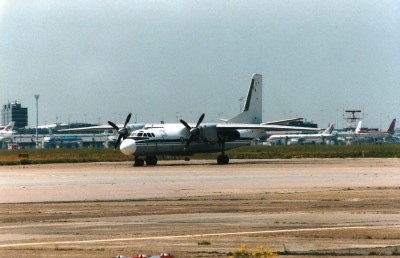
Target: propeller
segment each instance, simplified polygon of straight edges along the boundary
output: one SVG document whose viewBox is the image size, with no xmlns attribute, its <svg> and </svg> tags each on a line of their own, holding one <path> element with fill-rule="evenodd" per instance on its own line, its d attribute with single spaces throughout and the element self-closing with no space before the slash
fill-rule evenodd
<svg viewBox="0 0 400 258">
<path fill-rule="evenodd" d="M 198 120 L 198 121 L 195 127 L 192 127 L 182 119 L 179 120 L 188 130 L 190 134 L 190 136 L 185 145 L 185 151 L 195 137 L 200 137 L 204 142 L 208 143 L 208 141 L 205 137 L 200 134 L 200 130 L 199 126 L 203 120 L 205 116 L 205 114 L 203 113 Z"/>
<path fill-rule="evenodd" d="M 117 130 L 117 131 L 119 135 L 118 139 L 114 148 L 115 150 L 119 145 L 120 143 L 122 138 L 125 139 L 129 136 L 129 132 L 127 128 L 126 127 L 131 118 L 132 113 L 129 113 L 126 119 L 124 126 L 120 128 L 117 125 L 110 121 L 107 123 L 113 127 L 113 129 Z"/>
</svg>

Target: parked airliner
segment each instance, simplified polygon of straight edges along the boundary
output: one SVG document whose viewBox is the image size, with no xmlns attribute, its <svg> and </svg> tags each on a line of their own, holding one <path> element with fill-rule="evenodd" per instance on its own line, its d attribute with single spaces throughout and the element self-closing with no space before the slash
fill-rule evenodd
<svg viewBox="0 0 400 258">
<path fill-rule="evenodd" d="M 134 166 L 143 166 L 145 161 L 147 165 L 157 165 L 157 155 L 163 155 L 188 156 L 197 153 L 211 153 L 218 152 L 222 153 L 217 158 L 217 164 L 229 164 L 229 159 L 225 151 L 242 146 L 249 145 L 251 141 L 258 138 L 264 134 L 266 130 L 280 131 L 299 130 L 315 131 L 319 129 L 312 128 L 296 127 L 278 125 L 274 124 L 262 123 L 262 75 L 255 73 L 252 77 L 245 104 L 242 111 L 234 117 L 222 123 L 202 123 L 205 117 L 205 113 L 201 115 L 196 124 L 188 123 L 181 118 L 180 123 L 166 124 L 151 124 L 145 125 L 142 129 L 136 130 L 129 134 L 125 127 L 120 128 L 110 121 L 108 123 L 117 130 L 120 135 L 116 147 L 122 141 L 120 145 L 120 149 L 123 154 L 134 156 Z M 125 125 L 129 122 L 130 113 L 126 120 Z"/>
<path fill-rule="evenodd" d="M 332 132 L 334 128 L 334 124 L 330 124 L 327 129 L 317 134 L 291 134 L 275 135 L 271 135 L 267 140 L 267 142 L 275 143 L 279 141 L 280 141 L 284 144 L 288 145 L 297 144 L 302 144 L 310 142 L 317 143 L 325 144 L 332 141 L 336 134 Z"/>
<path fill-rule="evenodd" d="M 356 130 L 355 134 L 358 139 L 370 139 L 375 141 L 377 139 L 382 139 L 393 135 L 395 131 L 396 119 L 393 119 L 387 131 L 375 131 L 361 130 L 361 121 L 359 122 L 360 126 L 360 128 Z"/>
</svg>

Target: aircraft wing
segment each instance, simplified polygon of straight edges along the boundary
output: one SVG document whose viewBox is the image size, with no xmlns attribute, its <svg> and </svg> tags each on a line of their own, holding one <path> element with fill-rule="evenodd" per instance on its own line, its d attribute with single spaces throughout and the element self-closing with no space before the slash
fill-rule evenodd
<svg viewBox="0 0 400 258">
<path fill-rule="evenodd" d="M 302 118 L 294 118 L 290 119 L 280 120 L 268 122 L 262 123 L 262 125 L 273 125 L 286 124 L 292 122 L 300 121 L 304 119 Z"/>
<path fill-rule="evenodd" d="M 113 130 L 113 127 L 109 125 L 100 125 L 98 126 L 82 127 L 66 129 L 60 129 L 59 132 L 63 132 L 80 131 L 91 131 L 108 130 Z"/>
<path fill-rule="evenodd" d="M 110 125 L 101 125 L 97 126 L 83 127 L 66 129 L 57 130 L 60 132 L 82 131 L 93 131 L 110 130 L 114 130 L 114 128 Z M 129 124 L 128 123 L 127 128 L 131 131 L 143 128 L 144 126 L 144 124 Z M 121 128 L 125 125 L 119 123 L 118 127 Z"/>
<path fill-rule="evenodd" d="M 233 123 L 228 123 L 224 124 L 217 124 L 217 129 L 220 130 L 250 129 L 263 129 L 266 131 L 317 131 L 321 130 L 319 128 L 301 127 L 287 126 L 277 125 L 271 124 L 273 125 L 267 124 L 243 124 L 237 123 L 239 124 Z"/>
</svg>

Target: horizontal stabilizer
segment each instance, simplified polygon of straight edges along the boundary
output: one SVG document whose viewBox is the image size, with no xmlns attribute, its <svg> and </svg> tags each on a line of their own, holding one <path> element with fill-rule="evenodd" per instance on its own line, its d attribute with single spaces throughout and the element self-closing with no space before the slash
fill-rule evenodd
<svg viewBox="0 0 400 258">
<path fill-rule="evenodd" d="M 218 130 L 221 129 L 221 130 L 226 129 L 239 129 L 237 130 L 244 129 L 255 129 L 253 130 L 259 129 L 263 129 L 266 131 L 315 131 L 313 132 L 321 130 L 319 128 L 301 127 L 290 126 L 276 125 L 255 124 L 250 124 L 232 123 L 228 123 L 226 124 L 219 124 L 216 126 Z"/>
<path fill-rule="evenodd" d="M 288 124 L 292 122 L 295 122 L 303 120 L 305 118 L 294 118 L 290 119 L 280 120 L 275 121 L 267 122 L 261 124 L 268 125 L 275 125 L 284 124 Z"/>
</svg>

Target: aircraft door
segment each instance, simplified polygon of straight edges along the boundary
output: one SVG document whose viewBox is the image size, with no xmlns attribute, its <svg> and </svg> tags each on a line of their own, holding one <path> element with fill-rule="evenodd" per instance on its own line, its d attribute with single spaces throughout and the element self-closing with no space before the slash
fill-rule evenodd
<svg viewBox="0 0 400 258">
<path fill-rule="evenodd" d="M 164 130 L 160 130 L 160 134 L 163 139 L 166 139 L 167 135 L 165 131 Z"/>
</svg>

